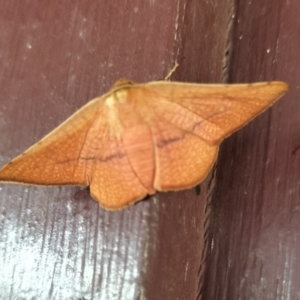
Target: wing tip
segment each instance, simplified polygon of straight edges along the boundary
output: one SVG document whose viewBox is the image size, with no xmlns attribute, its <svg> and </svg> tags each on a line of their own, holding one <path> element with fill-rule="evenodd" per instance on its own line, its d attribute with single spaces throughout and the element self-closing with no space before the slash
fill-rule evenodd
<svg viewBox="0 0 300 300">
<path fill-rule="evenodd" d="M 278 90 L 280 90 L 284 93 L 288 91 L 290 87 L 289 84 L 283 81 L 272 81 L 267 83 L 273 86 L 277 86 Z"/>
</svg>

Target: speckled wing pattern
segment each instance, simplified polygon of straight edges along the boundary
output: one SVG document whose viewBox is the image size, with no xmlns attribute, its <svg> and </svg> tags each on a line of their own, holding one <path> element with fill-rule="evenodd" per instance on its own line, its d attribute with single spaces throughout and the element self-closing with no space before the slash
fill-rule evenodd
<svg viewBox="0 0 300 300">
<path fill-rule="evenodd" d="M 223 139 L 246 124 L 266 109 L 282 96 L 288 88 L 286 84 L 282 82 L 259 83 L 253 84 L 219 85 L 214 85 L 162 82 L 153 82 L 144 87 L 144 95 L 140 97 L 152 108 L 154 119 L 150 126 L 154 138 L 155 158 L 155 170 L 154 189 L 161 191 L 178 190 L 194 186 L 203 180 L 215 162 L 219 146 Z"/>
<path fill-rule="evenodd" d="M 85 186 L 90 185 L 91 195 L 107 209 L 120 209 L 158 191 L 180 190 L 194 186 L 203 180 L 215 162 L 220 144 L 223 139 L 247 123 L 270 106 L 288 90 L 286 83 L 278 82 L 233 85 L 207 85 L 170 82 L 152 82 L 144 84 L 135 84 L 122 80 L 116 83 L 108 93 L 91 101 L 49 134 L 22 154 L 0 169 L 0 181 L 19 182 L 31 184 L 54 185 L 72 184 Z"/>
</svg>

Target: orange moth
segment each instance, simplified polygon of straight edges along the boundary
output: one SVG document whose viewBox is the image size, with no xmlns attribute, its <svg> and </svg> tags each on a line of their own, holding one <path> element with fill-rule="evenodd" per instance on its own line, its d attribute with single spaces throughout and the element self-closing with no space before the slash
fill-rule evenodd
<svg viewBox="0 0 300 300">
<path fill-rule="evenodd" d="M 249 84 L 198 84 L 162 81 L 137 84 L 127 80 L 119 80 L 112 87 L 109 92 L 89 102 L 63 123 L 22 154 L 4 166 L 0 171 L 0 181 L 41 185 L 73 185 L 90 186 L 90 193 L 105 209 L 120 209 L 141 200 L 147 195 L 152 195 L 157 191 L 172 191 L 185 189 L 195 186 L 205 178 L 216 160 L 220 143 L 227 137 L 264 111 L 280 98 L 289 89 L 285 82 L 268 82 Z"/>
</svg>

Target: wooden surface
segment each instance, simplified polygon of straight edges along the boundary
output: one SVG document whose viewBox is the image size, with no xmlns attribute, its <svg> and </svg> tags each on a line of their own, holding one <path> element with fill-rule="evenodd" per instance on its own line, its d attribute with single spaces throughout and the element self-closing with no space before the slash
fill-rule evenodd
<svg viewBox="0 0 300 300">
<path fill-rule="evenodd" d="M 299 299 L 300 291 L 300 172 L 300 132 L 300 103 L 299 99 L 300 75 L 300 23 L 299 19 L 300 9 L 300 1 L 238 1 L 234 26 L 232 57 L 228 81 L 237 82 L 280 79 L 290 83 L 290 91 L 284 98 L 253 122 L 223 143 L 219 159 L 215 193 L 213 197 L 208 242 L 210 249 L 206 259 L 207 267 L 202 285 L 203 291 L 203 299 Z"/>
<path fill-rule="evenodd" d="M 218 167 L 201 186 L 200 196 L 193 189 L 176 193 L 160 193 L 125 210 L 116 212 L 106 212 L 90 197 L 87 190 L 76 187 L 35 187 L 0 184 L 0 299 L 242 299 L 297 299 L 300 264 L 299 222 L 300 186 L 300 138 L 299 69 L 300 4 L 296 0 L 275 2 L 271 0 L 235 1 L 231 0 L 153 1 L 58 1 L 34 0 L 27 2 L 0 0 L 0 166 L 30 146 L 89 100 L 107 91 L 116 79 L 124 77 L 140 82 L 164 78 L 177 59 L 180 65 L 172 79 L 197 82 L 242 82 L 278 79 L 285 80 L 291 84 L 291 92 L 270 110 L 226 141 L 222 147 Z"/>
</svg>

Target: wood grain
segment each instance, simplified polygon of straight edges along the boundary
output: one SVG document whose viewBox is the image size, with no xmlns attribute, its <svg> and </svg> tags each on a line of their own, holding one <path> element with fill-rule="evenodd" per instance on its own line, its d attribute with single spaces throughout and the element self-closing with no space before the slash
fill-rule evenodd
<svg viewBox="0 0 300 300">
<path fill-rule="evenodd" d="M 299 152 L 292 153 L 300 141 L 300 108 L 299 97 L 300 59 L 298 54 L 300 27 L 298 16 L 300 12 L 300 3 L 296 1 L 254 1 L 250 2 L 238 1 L 235 18 L 232 60 L 229 78 L 231 82 L 240 82 L 255 80 L 271 80 L 275 78 L 289 82 L 291 89 L 283 101 L 224 143 L 222 147 L 218 167 L 217 184 L 212 203 L 212 212 L 208 242 L 211 247 L 207 258 L 207 267 L 202 286 L 202 299 L 295 299 L 299 296 L 300 258 L 299 226 L 300 184 L 299 178 L 300 162 Z"/>
<path fill-rule="evenodd" d="M 2 274 L 0 278 L 0 293 L 3 299 L 168 299 L 295 299 L 299 293 L 299 185 L 300 151 L 295 150 L 300 145 L 299 122 L 300 109 L 298 100 L 299 64 L 300 4 L 296 1 L 211 1 L 199 0 L 170 1 L 57 1 L 35 0 L 28 2 L 0 0 L 0 166 L 30 146 L 89 100 L 102 94 L 121 76 L 140 82 L 163 79 L 177 60 L 180 66 L 173 76 L 173 80 L 200 82 L 242 82 L 277 79 L 289 82 L 292 88 L 287 97 L 258 119 L 228 140 L 222 148 L 215 185 L 216 171 L 201 185 L 199 196 L 194 189 L 176 193 L 160 194 L 120 212 L 106 212 L 90 197 L 87 190 L 74 187 L 56 187 L 50 188 L 0 185 L 0 262 Z"/>
<path fill-rule="evenodd" d="M 120 77 L 126 77 L 138 82 L 163 79 L 178 59 L 181 67 L 175 74 L 178 80 L 201 82 L 221 82 L 223 54 L 227 39 L 227 10 L 228 0 L 216 10 L 217 0 L 210 3 L 195 1 L 96 1 L 74 2 L 44 1 L 19 2 L 13 1 L 0 1 L 0 43 L 1 71 L 0 75 L 1 99 L 1 137 L 0 152 L 2 165 L 43 136 L 90 99 L 102 94 Z M 7 299 L 17 297 L 47 299 L 132 299 L 140 298 L 171 299 L 186 295 L 195 298 L 198 293 L 198 275 L 202 253 L 206 195 L 211 191 L 204 186 L 200 198 L 193 190 L 164 196 L 158 195 L 159 199 L 149 199 L 123 212 L 112 213 L 101 210 L 96 202 L 90 198 L 88 191 L 73 187 L 41 188 L 1 185 L 1 234 L 0 253 L 2 269 L 6 276 L 1 276 L 0 287 L 2 296 Z"/>
</svg>

